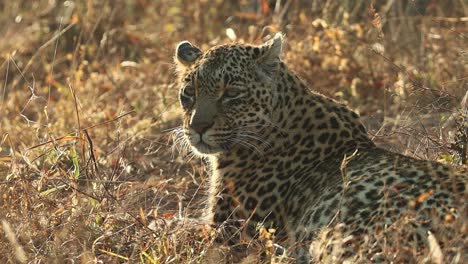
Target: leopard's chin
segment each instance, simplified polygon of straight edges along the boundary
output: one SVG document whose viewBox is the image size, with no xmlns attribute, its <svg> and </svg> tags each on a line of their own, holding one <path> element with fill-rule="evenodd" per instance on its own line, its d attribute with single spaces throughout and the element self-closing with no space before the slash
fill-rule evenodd
<svg viewBox="0 0 468 264">
<path fill-rule="evenodd" d="M 196 153 L 202 155 L 213 155 L 218 154 L 224 151 L 225 150 L 220 147 L 216 147 L 208 144 L 202 141 L 192 145 L 192 147 L 195 152 Z"/>
</svg>

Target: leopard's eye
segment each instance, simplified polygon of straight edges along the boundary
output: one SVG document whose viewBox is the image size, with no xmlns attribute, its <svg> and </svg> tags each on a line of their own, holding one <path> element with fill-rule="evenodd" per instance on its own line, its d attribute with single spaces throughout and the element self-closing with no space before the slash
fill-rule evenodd
<svg viewBox="0 0 468 264">
<path fill-rule="evenodd" d="M 188 97 L 194 97 L 195 95 L 195 88 L 191 85 L 186 85 L 182 90 L 182 95 Z"/>
<path fill-rule="evenodd" d="M 192 85 L 187 85 L 181 90 L 180 97 L 180 101 L 183 107 L 183 108 L 188 109 L 192 106 L 195 100 L 195 90 Z"/>
<path fill-rule="evenodd" d="M 242 89 L 235 87 L 231 87 L 226 90 L 223 95 L 223 98 L 225 101 L 229 101 L 241 98 L 242 97 L 246 94 L 245 93 Z"/>
<path fill-rule="evenodd" d="M 228 89 L 225 93 L 224 96 L 230 98 L 239 96 L 241 92 L 242 91 L 236 88 L 232 88 Z"/>
</svg>

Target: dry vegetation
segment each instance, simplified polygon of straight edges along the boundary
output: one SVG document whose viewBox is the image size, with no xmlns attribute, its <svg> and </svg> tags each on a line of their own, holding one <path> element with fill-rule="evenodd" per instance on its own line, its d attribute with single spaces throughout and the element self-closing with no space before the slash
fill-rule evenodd
<svg viewBox="0 0 468 264">
<path fill-rule="evenodd" d="M 220 1 L 216 0 L 184 1 L 117 0 L 113 1 L 36 1 L 20 0 L 0 2 L 0 166 L 0 263 L 122 263 L 170 263 L 203 262 L 213 239 L 213 233 L 200 227 L 196 233 L 185 227 L 183 218 L 197 216 L 203 206 L 206 172 L 203 162 L 174 150 L 170 130 L 179 125 L 178 92 L 172 85 L 174 79 L 172 56 L 175 43 L 188 39 L 204 48 L 234 40 L 259 43 L 278 30 L 287 33 L 287 46 L 284 58 L 314 89 L 341 100 L 362 114 L 372 136 L 380 146 L 420 158 L 437 160 L 457 166 L 467 163 L 467 88 L 468 7 L 463 0 L 444 1 L 443 5 L 436 0 L 418 1 L 377 1 L 372 8 L 369 1 L 254 1 Z M 262 237 L 253 244 L 268 252 L 271 238 L 264 229 Z M 424 253 L 410 252 L 418 260 L 424 259 Z M 436 243 L 464 247 L 449 240 Z M 404 238 L 404 232 L 395 232 L 396 240 Z"/>
</svg>

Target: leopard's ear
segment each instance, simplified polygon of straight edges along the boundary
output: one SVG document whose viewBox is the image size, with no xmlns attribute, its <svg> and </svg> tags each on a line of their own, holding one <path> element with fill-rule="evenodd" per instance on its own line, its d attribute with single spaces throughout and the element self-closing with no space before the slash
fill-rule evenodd
<svg viewBox="0 0 468 264">
<path fill-rule="evenodd" d="M 202 54 L 202 51 L 197 47 L 193 45 L 190 42 L 186 41 L 182 41 L 177 45 L 175 53 L 174 59 L 178 67 L 187 67 L 194 63 Z"/>
<path fill-rule="evenodd" d="M 282 52 L 283 40 L 283 33 L 276 33 L 273 39 L 270 40 L 262 45 L 258 47 L 260 51 L 257 60 L 258 64 L 264 71 L 268 73 L 272 73 L 276 72 L 279 68 L 280 61 L 280 57 Z"/>
</svg>

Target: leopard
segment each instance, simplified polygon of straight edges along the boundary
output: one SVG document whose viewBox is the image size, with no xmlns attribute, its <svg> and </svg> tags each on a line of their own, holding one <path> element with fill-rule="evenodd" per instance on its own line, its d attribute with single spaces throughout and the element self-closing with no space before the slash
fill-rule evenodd
<svg viewBox="0 0 468 264">
<path fill-rule="evenodd" d="M 229 43 L 215 46 L 203 51 L 188 41 L 182 41 L 176 47 L 174 57 L 182 116 L 182 137 L 190 145 L 192 152 L 209 162 L 209 183 L 205 219 L 214 225 L 242 229 L 242 232 L 228 232 L 226 239 L 235 245 L 240 233 L 258 237 L 259 226 L 273 231 L 278 245 L 293 246 L 297 263 L 319 262 L 323 258 L 316 245 L 331 233 L 342 242 L 342 256 L 350 258 L 364 245 L 371 247 L 368 234 L 382 233 L 405 215 L 411 216 L 418 237 L 426 237 L 436 219 L 449 220 L 467 216 L 462 200 L 466 200 L 467 172 L 462 168 L 454 168 L 435 161 L 422 160 L 389 151 L 377 146 L 371 139 L 358 114 L 343 104 L 309 88 L 307 84 L 289 68 L 282 58 L 285 40 L 283 33 L 279 33 L 262 44 Z"/>
</svg>

